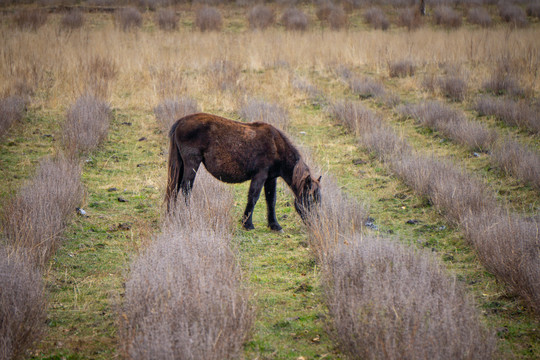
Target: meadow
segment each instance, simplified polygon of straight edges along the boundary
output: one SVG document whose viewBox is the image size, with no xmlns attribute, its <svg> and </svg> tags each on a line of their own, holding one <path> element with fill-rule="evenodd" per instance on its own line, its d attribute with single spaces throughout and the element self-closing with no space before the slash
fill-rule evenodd
<svg viewBox="0 0 540 360">
<path fill-rule="evenodd" d="M 540 9 L 534 2 L 426 1 L 426 17 L 410 1 L 289 3 L 126 1 L 52 1 L 0 2 L 0 225 L 0 359 L 223 358 L 269 359 L 426 358 L 534 359 L 540 357 L 540 238 L 538 230 L 540 203 L 540 101 Z M 322 175 L 323 203 L 304 224 L 295 211 L 292 191 L 279 179 L 276 211 L 284 233 L 272 232 L 266 225 L 264 195 L 254 210 L 254 231 L 244 231 L 240 223 L 249 184 L 224 185 L 200 170 L 189 208 L 180 200 L 172 216 L 164 212 L 170 125 L 179 117 L 199 110 L 241 121 L 266 121 L 285 131 L 301 151 L 316 176 Z"/>
</svg>

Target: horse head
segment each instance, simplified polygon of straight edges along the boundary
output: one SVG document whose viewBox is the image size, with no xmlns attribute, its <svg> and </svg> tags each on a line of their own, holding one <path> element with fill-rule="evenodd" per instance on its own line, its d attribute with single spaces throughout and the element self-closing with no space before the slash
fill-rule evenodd
<svg viewBox="0 0 540 360">
<path fill-rule="evenodd" d="M 305 221 L 307 215 L 313 207 L 319 204 L 321 200 L 321 176 L 317 179 L 311 176 L 310 170 L 304 162 L 299 160 L 299 164 L 295 167 L 293 177 L 293 190 L 295 194 L 295 200 L 294 204 L 296 210 L 303 220 Z"/>
</svg>

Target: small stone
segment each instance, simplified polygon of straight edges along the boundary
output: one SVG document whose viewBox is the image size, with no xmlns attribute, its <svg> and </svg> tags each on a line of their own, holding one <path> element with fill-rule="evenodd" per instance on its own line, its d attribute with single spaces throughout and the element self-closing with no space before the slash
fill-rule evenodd
<svg viewBox="0 0 540 360">
<path fill-rule="evenodd" d="M 144 141 L 148 138 L 144 137 L 142 137 L 137 140 L 139 141 Z"/>
<path fill-rule="evenodd" d="M 125 198 L 121 197 L 118 197 L 118 201 L 121 202 L 128 202 Z"/>
<path fill-rule="evenodd" d="M 130 122 L 122 122 L 121 125 L 131 126 L 133 124 Z"/>
<path fill-rule="evenodd" d="M 112 188 L 108 188 L 107 191 L 110 192 L 114 192 L 118 190 L 116 187 L 110 187 Z"/>
<path fill-rule="evenodd" d="M 355 165 L 362 165 L 368 163 L 365 160 L 361 159 L 355 159 L 351 162 Z"/>
<path fill-rule="evenodd" d="M 88 217 L 88 216 L 85 210 L 81 208 L 76 208 L 77 213 L 82 216 L 84 217 Z"/>
<path fill-rule="evenodd" d="M 415 219 L 411 219 L 411 220 L 406 221 L 406 224 L 415 225 L 419 223 L 420 221 Z"/>
</svg>

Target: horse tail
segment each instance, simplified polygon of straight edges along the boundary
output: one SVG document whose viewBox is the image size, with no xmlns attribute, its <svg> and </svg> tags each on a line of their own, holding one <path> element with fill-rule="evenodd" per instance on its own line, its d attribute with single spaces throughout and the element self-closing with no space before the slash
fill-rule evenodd
<svg viewBox="0 0 540 360">
<path fill-rule="evenodd" d="M 178 125 L 177 121 L 172 127 L 170 133 L 169 132 L 170 142 L 168 164 L 168 180 L 165 199 L 167 206 L 168 211 L 170 210 L 171 202 L 175 201 L 177 196 L 178 188 L 183 176 L 183 161 L 179 151 L 179 148 L 176 140 L 175 131 Z"/>
</svg>

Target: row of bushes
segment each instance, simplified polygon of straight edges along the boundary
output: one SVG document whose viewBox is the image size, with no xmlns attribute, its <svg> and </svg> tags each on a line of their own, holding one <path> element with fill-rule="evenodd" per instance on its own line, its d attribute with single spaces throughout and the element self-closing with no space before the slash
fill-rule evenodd
<svg viewBox="0 0 540 360">
<path fill-rule="evenodd" d="M 380 117 L 357 102 L 344 102 L 330 107 L 330 115 L 359 136 L 360 144 L 376 154 L 382 159 L 388 162 L 393 171 L 418 193 L 429 198 L 433 204 L 443 212 L 447 219 L 464 230 L 467 238 L 474 247 L 485 267 L 502 281 L 509 285 L 511 290 L 523 297 L 536 312 L 540 311 L 540 262 L 538 243 L 538 219 L 527 219 L 511 213 L 499 206 L 488 188 L 481 182 L 472 178 L 449 162 L 429 156 L 415 154 L 405 140 L 396 134 L 394 130 L 384 123 Z M 334 108 L 345 109 L 341 111 L 333 110 Z"/>
</svg>

